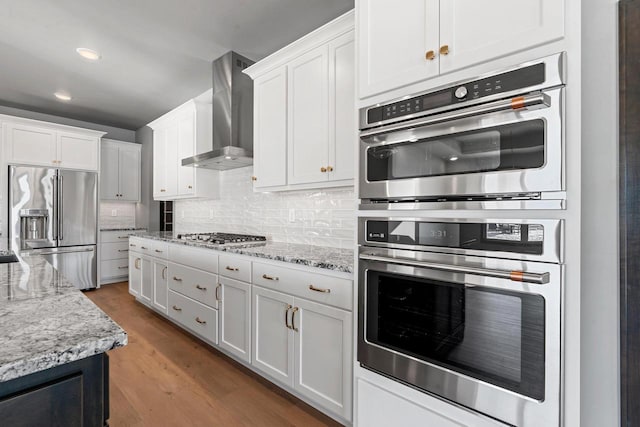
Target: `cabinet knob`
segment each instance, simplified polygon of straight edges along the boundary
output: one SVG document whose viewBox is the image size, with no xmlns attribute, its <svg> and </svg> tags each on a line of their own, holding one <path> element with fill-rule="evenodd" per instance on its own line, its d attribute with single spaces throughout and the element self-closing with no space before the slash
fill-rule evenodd
<svg viewBox="0 0 640 427">
<path fill-rule="evenodd" d="M 257 177 L 256 176 L 252 176 L 251 179 L 251 180 L 255 182 L 256 180 L 257 182 Z"/>
<path fill-rule="evenodd" d="M 332 172 L 334 170 L 332 166 L 327 166 L 327 170 L 328 172 Z"/>
<path fill-rule="evenodd" d="M 193 188 L 192 185 L 188 185 L 188 189 L 192 189 Z"/>
<path fill-rule="evenodd" d="M 439 51 L 441 55 L 448 55 L 450 50 L 448 45 L 444 45 L 440 47 Z"/>
<path fill-rule="evenodd" d="M 430 61 L 435 59 L 435 52 L 433 50 L 429 50 L 425 55 L 426 60 L 430 60 Z"/>
<path fill-rule="evenodd" d="M 320 171 L 323 173 L 327 172 L 327 168 L 326 167 L 322 167 L 321 166 Z"/>
<path fill-rule="evenodd" d="M 160 189 L 161 192 L 166 192 L 166 189 Z"/>
</svg>

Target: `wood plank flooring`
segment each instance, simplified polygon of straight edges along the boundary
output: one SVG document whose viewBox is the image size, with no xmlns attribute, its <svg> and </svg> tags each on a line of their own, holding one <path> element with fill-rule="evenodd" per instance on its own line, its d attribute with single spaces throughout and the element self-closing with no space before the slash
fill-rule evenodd
<svg viewBox="0 0 640 427">
<path fill-rule="evenodd" d="M 111 427 L 136 426 L 340 426 L 336 422 L 184 331 L 136 301 L 128 292 L 127 282 L 102 286 L 99 290 L 84 293 L 96 304 L 128 332 L 129 344 L 125 347 L 110 351 L 110 423 Z"/>
</svg>

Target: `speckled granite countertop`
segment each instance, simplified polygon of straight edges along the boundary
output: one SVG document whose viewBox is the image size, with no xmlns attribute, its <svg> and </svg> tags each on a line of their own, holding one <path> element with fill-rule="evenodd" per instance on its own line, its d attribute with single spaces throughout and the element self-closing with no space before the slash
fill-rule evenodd
<svg viewBox="0 0 640 427">
<path fill-rule="evenodd" d="M 143 227 L 103 227 L 105 228 L 100 228 L 100 231 L 143 231 L 147 229 Z"/>
<path fill-rule="evenodd" d="M 42 256 L 19 256 L 19 262 L 0 265 L 0 382 L 6 381 L 104 352 L 127 344 L 127 333 L 61 275 Z"/>
<path fill-rule="evenodd" d="M 293 244 L 267 241 L 267 242 L 240 244 L 229 244 L 223 245 L 181 240 L 174 238 L 172 232 L 142 232 L 134 234 L 137 237 L 155 239 L 189 246 L 209 248 L 220 251 L 273 260 L 347 273 L 353 273 L 354 252 L 350 250 L 299 244 Z"/>
</svg>

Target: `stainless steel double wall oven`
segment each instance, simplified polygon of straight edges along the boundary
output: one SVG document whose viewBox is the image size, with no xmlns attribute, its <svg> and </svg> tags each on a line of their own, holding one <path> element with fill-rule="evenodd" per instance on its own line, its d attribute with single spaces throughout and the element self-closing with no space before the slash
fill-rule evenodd
<svg viewBox="0 0 640 427">
<path fill-rule="evenodd" d="M 389 215 L 359 217 L 358 360 L 361 366 L 511 425 L 523 426 L 558 425 L 560 420 L 563 271 L 563 221 L 558 219 L 530 219 L 526 210 L 516 215 L 520 219 L 495 219 L 488 212 L 479 219 L 464 215 L 466 209 L 482 208 L 487 201 L 511 209 L 516 203 L 543 202 L 543 208 L 562 209 L 564 196 L 563 121 L 564 53 L 436 91 L 361 110 L 360 185 L 361 210 L 404 211 Z M 455 217 L 441 218 L 423 208 L 462 208 Z M 422 216 L 405 212 L 415 208 Z"/>
</svg>

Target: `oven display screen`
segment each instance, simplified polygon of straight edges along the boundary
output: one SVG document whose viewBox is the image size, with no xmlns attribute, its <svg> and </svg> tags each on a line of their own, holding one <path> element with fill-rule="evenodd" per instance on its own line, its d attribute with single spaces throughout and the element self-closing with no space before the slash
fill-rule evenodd
<svg viewBox="0 0 640 427">
<path fill-rule="evenodd" d="M 448 90 L 437 93 L 428 95 L 421 98 L 422 110 L 437 108 L 450 104 L 452 101 L 452 90 Z"/>
<path fill-rule="evenodd" d="M 428 246 L 451 247 L 460 247 L 460 224 L 440 223 L 429 223 L 423 222 L 418 224 L 419 244 Z"/>
</svg>

